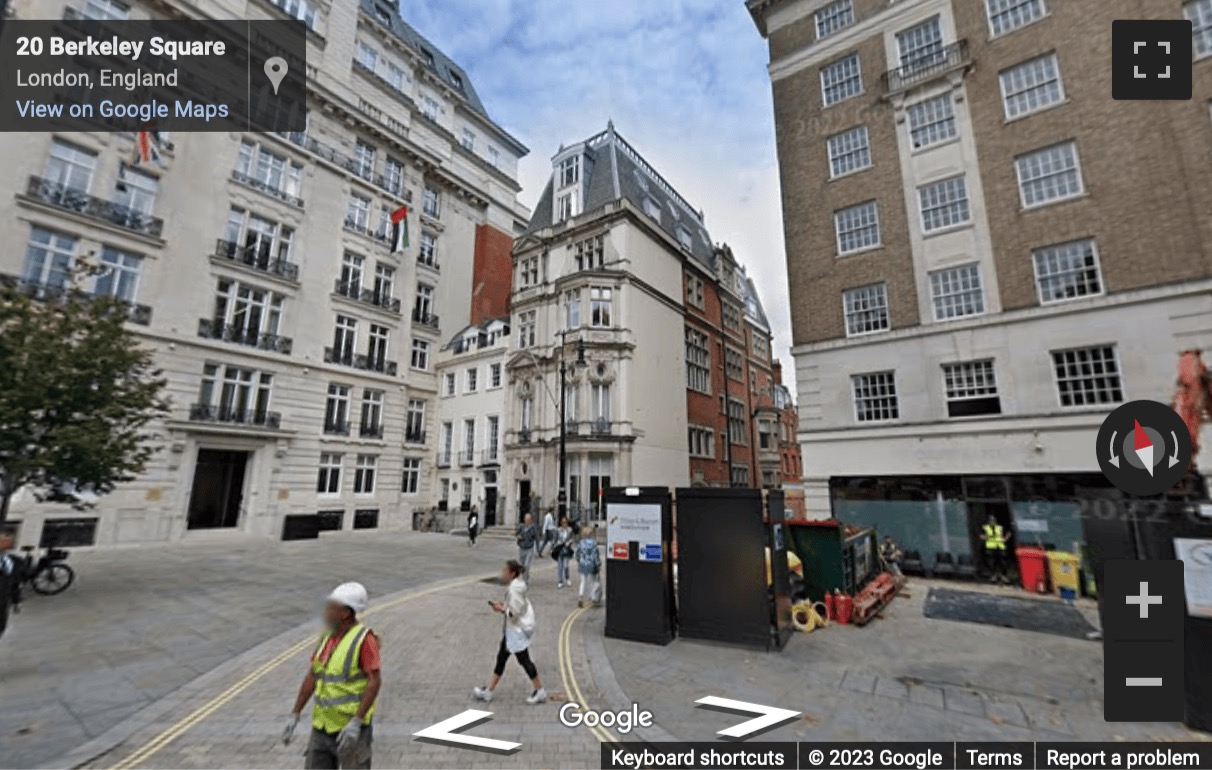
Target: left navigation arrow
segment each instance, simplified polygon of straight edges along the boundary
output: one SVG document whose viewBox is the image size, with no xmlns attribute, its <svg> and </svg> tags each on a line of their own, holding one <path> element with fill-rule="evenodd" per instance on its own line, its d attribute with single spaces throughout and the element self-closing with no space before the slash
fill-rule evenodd
<svg viewBox="0 0 1212 770">
<path fill-rule="evenodd" d="M 503 754 L 512 754 L 522 747 L 522 743 L 466 735 L 461 732 L 491 719 L 492 712 L 473 709 L 468 709 L 453 717 L 442 721 L 413 734 L 415 740 L 466 749 Z"/>
</svg>

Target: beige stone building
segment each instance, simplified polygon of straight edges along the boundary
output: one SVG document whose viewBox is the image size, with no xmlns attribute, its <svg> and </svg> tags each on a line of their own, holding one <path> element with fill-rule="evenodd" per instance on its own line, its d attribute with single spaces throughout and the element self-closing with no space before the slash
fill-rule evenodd
<svg viewBox="0 0 1212 770">
<path fill-rule="evenodd" d="M 1036 538 L 1069 546 L 1080 518 L 1073 513 L 1086 488 L 1106 486 L 1095 457 L 1094 432 L 1115 405 L 1138 398 L 1170 402 L 1179 351 L 1212 345 L 1212 120 L 1212 1 L 918 0 L 748 0 L 747 4 L 769 48 L 781 181 L 808 516 L 859 514 L 897 533 L 921 516 L 945 523 L 922 549 L 964 552 L 971 546 L 968 524 L 990 512 Z M 1140 16 L 1191 19 L 1195 30 L 1194 99 L 1186 102 L 1116 102 L 1111 99 L 1111 23 Z"/>
<path fill-rule="evenodd" d="M 431 503 L 435 452 L 436 358 L 441 347 L 472 316 L 473 266 L 492 250 L 507 260 L 512 239 L 529 217 L 517 201 L 517 162 L 528 150 L 489 117 L 466 72 L 400 18 L 393 3 L 314 0 L 173 0 L 128 4 L 122 0 L 14 0 L 12 17 L 302 19 L 308 26 L 308 121 L 306 131 L 287 135 L 196 133 L 168 137 L 160 163 L 119 171 L 132 152 L 132 136 L 101 134 L 7 134 L 0 143 L 0 159 L 12 187 L 0 199 L 0 233 L 11 246 L 0 258 L 0 270 L 40 293 L 64 284 L 68 265 L 86 258 L 111 269 L 87 289 L 119 295 L 133 304 L 132 326 L 152 349 L 168 380 L 173 414 L 154 430 L 161 449 L 144 475 L 81 513 L 16 497 L 12 517 L 22 521 L 25 543 L 53 536 L 72 544 L 157 542 L 217 530 L 276 537 L 306 537 L 329 528 L 410 527 L 413 509 Z M 392 253 L 388 213 L 408 205 L 409 248 Z"/>
</svg>

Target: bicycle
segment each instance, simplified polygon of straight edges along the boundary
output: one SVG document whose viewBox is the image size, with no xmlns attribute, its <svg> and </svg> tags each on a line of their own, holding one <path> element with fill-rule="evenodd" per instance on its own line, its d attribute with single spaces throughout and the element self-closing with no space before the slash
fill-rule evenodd
<svg viewBox="0 0 1212 770">
<path fill-rule="evenodd" d="M 68 551 L 51 547 L 46 548 L 46 553 L 35 561 L 33 546 L 24 546 L 20 549 L 26 553 L 25 564 L 21 579 L 23 583 L 28 583 L 34 592 L 47 596 L 60 594 L 73 584 L 75 576 L 73 568 L 63 563 L 69 555 Z"/>
</svg>

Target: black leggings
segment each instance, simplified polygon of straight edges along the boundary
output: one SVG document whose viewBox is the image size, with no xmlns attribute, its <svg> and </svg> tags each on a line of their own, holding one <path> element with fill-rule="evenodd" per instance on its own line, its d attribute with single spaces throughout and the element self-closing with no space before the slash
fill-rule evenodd
<svg viewBox="0 0 1212 770">
<path fill-rule="evenodd" d="M 537 669 L 530 658 L 528 650 L 523 650 L 513 654 L 528 676 L 532 681 L 538 677 Z M 497 655 L 496 664 L 494 670 L 494 674 L 499 677 L 503 675 L 508 660 L 511 654 L 507 649 L 505 640 L 503 636 Z"/>
</svg>

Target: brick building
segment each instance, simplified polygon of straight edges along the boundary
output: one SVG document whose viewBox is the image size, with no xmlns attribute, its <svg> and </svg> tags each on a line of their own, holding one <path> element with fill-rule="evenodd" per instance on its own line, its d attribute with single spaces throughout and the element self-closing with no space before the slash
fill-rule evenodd
<svg viewBox="0 0 1212 770">
<path fill-rule="evenodd" d="M 1178 351 L 1212 344 L 1212 188 L 1206 181 L 1212 150 L 1212 0 L 1070 2 L 1042 0 L 748 0 L 747 6 L 769 46 L 782 195 L 808 515 L 852 516 L 880 522 L 894 535 L 915 520 L 948 521 L 923 548 L 963 553 L 973 546 L 970 523 L 990 514 L 1066 546 L 1079 537 L 1075 512 L 1088 486 L 1105 486 L 1092 445 L 1098 426 L 1115 405 L 1135 399 L 1170 400 Z M 1191 19 L 1195 29 L 1194 98 L 1186 102 L 1114 102 L 1110 97 L 1111 21 L 1140 17 Z"/>
</svg>

